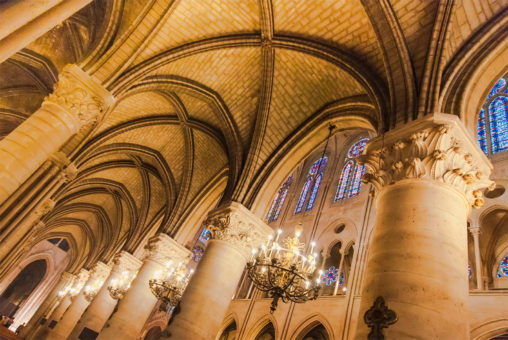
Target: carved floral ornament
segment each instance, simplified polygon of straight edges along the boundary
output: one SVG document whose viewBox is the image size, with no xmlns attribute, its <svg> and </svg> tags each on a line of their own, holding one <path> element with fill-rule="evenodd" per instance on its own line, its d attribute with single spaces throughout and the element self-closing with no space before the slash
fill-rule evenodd
<svg viewBox="0 0 508 340">
<path fill-rule="evenodd" d="M 136 271 L 140 268 L 142 262 L 134 256 L 124 251 L 123 251 L 119 253 L 113 258 L 114 267 L 113 269 L 118 272 L 129 271 L 129 272 Z"/>
<path fill-rule="evenodd" d="M 184 262 L 188 262 L 190 255 L 190 251 L 181 245 L 166 234 L 160 234 L 155 236 L 150 239 L 145 247 L 147 254 L 146 258 L 154 261 L 165 266 L 170 260 L 174 263 Z"/>
<path fill-rule="evenodd" d="M 246 257 L 250 256 L 251 250 L 260 246 L 268 240 L 268 236 L 272 234 L 272 229 L 261 222 L 258 224 L 253 221 L 249 221 L 249 218 L 240 212 L 231 211 L 226 213 L 209 216 L 205 223 L 208 229 L 211 233 L 211 238 L 224 241 L 236 247 Z"/>
<path fill-rule="evenodd" d="M 104 112 L 109 105 L 115 100 L 104 88 L 93 80 L 84 72 L 75 65 L 67 65 L 60 74 L 58 82 L 55 85 L 53 93 L 46 97 L 45 101 L 59 105 L 79 119 L 81 126 L 95 122 Z"/>
<path fill-rule="evenodd" d="M 408 138 L 399 139 L 390 145 L 375 149 L 368 148 L 367 153 L 359 157 L 359 163 L 366 165 L 366 173 L 363 179 L 365 183 L 372 183 L 378 192 L 383 186 L 392 184 L 405 179 L 428 179 L 438 181 L 450 185 L 464 194 L 473 207 L 478 208 L 484 204 L 481 189 L 488 187 L 492 188 L 495 183 L 488 179 L 489 171 L 481 170 L 480 161 L 467 151 L 461 142 L 453 134 L 454 127 L 447 124 L 439 124 L 410 134 Z"/>
</svg>

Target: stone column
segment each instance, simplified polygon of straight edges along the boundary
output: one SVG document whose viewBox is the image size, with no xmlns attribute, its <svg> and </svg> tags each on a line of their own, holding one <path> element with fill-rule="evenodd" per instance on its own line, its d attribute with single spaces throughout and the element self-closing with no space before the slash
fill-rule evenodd
<svg viewBox="0 0 508 340">
<path fill-rule="evenodd" d="M 32 317 L 20 333 L 21 337 L 25 338 L 35 330 L 40 323 L 44 316 L 47 319 L 61 302 L 63 298 L 59 294 L 59 292 L 64 291 L 66 288 L 71 286 L 76 277 L 76 276 L 68 272 L 64 272 L 61 276 L 60 280 Z"/>
<path fill-rule="evenodd" d="M 93 0 L 46 0 L 42 1 L 24 0 L 18 0 L 0 5 L 0 20 L 5 23 L 0 30 L 0 62 L 2 62 L 63 21 L 71 16 Z"/>
<path fill-rule="evenodd" d="M 50 340 L 64 340 L 68 338 L 71 332 L 90 302 L 86 298 L 84 294 L 86 288 L 82 288 L 80 293 L 73 298 L 71 304 L 64 314 L 62 318 L 50 333 L 47 339 Z M 97 284 L 102 285 L 108 276 L 111 270 L 110 267 L 102 262 L 98 262 L 91 271 L 87 282 L 84 287 Z"/>
<path fill-rule="evenodd" d="M 69 338 L 70 339 L 77 340 L 85 327 L 95 332 L 99 333 L 113 312 L 116 306 L 118 301 L 112 298 L 109 292 L 108 287 L 113 279 L 118 279 L 124 271 L 127 271 L 133 273 L 137 272 L 143 262 L 126 251 L 119 252 L 113 260 L 113 268 L 110 275 L 93 300 L 73 330 Z"/>
<path fill-rule="evenodd" d="M 137 276 L 131 284 L 131 287 L 124 297 L 118 304 L 118 308 L 106 324 L 97 339 L 102 340 L 118 339 L 127 340 L 132 340 L 137 339 L 145 323 L 156 303 L 157 299 L 152 293 L 149 287 L 149 280 L 154 278 L 156 272 L 163 269 L 170 260 L 174 263 L 178 263 L 189 259 L 190 251 L 165 234 L 159 234 L 150 239 L 146 247 L 148 254 Z"/>
<path fill-rule="evenodd" d="M 26 340 L 32 340 L 51 339 L 50 334 L 56 324 L 60 321 L 64 314 L 67 310 L 72 302 L 71 297 L 77 295 L 81 290 L 85 284 L 88 280 L 90 274 L 88 270 L 82 268 L 74 280 L 72 285 L 63 297 L 58 305 L 52 313 L 48 315 L 48 320 L 45 324 L 40 327 L 32 334 Z M 53 328 L 49 328 L 50 325 Z"/>
<path fill-rule="evenodd" d="M 252 250 L 268 240 L 269 235 L 273 235 L 273 230 L 260 219 L 239 203 L 232 202 L 225 206 L 221 207 L 209 213 L 206 224 L 212 235 L 204 254 L 191 278 L 180 304 L 181 310 L 174 318 L 167 330 L 168 336 L 160 339 L 191 340 L 205 340 L 214 339 L 219 329 Z"/>
<path fill-rule="evenodd" d="M 472 234 L 474 243 L 475 259 L 476 278 L 477 284 L 477 288 L 478 290 L 482 290 L 484 289 L 483 284 L 482 269 L 481 256 L 479 243 L 480 227 L 478 226 L 474 226 L 469 228 L 470 233 Z"/>
<path fill-rule="evenodd" d="M 0 204 L 4 202 L 16 189 L 74 134 L 84 125 L 92 122 L 99 118 L 114 101 L 112 95 L 96 81 L 89 76 L 76 65 L 67 65 L 59 76 L 59 80 L 55 85 L 54 92 L 45 99 L 41 107 L 6 137 L 0 141 L 0 188 Z"/>
<path fill-rule="evenodd" d="M 383 297 L 388 307 L 398 314 L 398 321 L 383 331 L 386 339 L 469 339 L 468 315 L 466 306 L 468 301 L 467 246 L 467 219 L 471 206 L 478 207 L 483 204 L 481 189 L 493 184 L 488 179 L 492 165 L 468 133 L 460 120 L 455 116 L 437 113 L 401 127 L 371 141 L 360 161 L 366 165 L 365 181 L 373 184 L 377 192 L 377 213 L 367 259 L 367 263 L 363 281 L 361 303 L 356 339 L 366 340 L 369 330 L 363 321 L 364 314 L 379 296 Z"/>
</svg>

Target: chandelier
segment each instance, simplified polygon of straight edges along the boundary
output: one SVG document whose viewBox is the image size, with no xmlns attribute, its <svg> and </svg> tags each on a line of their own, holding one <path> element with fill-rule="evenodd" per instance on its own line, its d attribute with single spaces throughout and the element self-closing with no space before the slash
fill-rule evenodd
<svg viewBox="0 0 508 340">
<path fill-rule="evenodd" d="M 91 302 L 93 299 L 97 294 L 102 285 L 102 282 L 99 280 L 95 280 L 94 282 L 85 286 L 83 294 L 85 298 L 87 301 Z"/>
<path fill-rule="evenodd" d="M 172 266 L 172 262 L 169 262 L 166 266 L 165 270 L 160 270 L 155 273 L 155 277 L 148 282 L 153 295 L 163 302 L 160 309 L 164 309 L 168 312 L 173 308 L 177 306 L 181 298 L 191 276 L 194 270 L 187 271 L 186 266 L 182 263 L 180 263 L 176 266 Z"/>
<path fill-rule="evenodd" d="M 301 224 L 299 224 L 295 231 L 294 237 L 288 237 L 280 243 L 278 240 L 283 231 L 279 229 L 276 234 L 275 239 L 271 236 L 266 244 L 261 246 L 258 250 L 254 249 L 252 252 L 252 256 L 247 266 L 248 275 L 255 287 L 264 292 L 267 292 L 269 296 L 273 298 L 270 309 L 271 314 L 275 311 L 279 300 L 286 302 L 291 301 L 297 303 L 303 303 L 309 300 L 313 300 L 317 298 L 321 280 L 322 271 L 316 272 L 316 264 L 317 254 L 313 252 L 315 245 L 313 241 L 307 255 L 303 253 L 305 246 L 299 239 L 301 235 Z"/>
<path fill-rule="evenodd" d="M 69 293 L 70 296 L 76 296 L 82 289 L 85 283 L 83 281 L 79 281 L 70 287 L 66 287 L 62 292 L 62 297 Z"/>
<path fill-rule="evenodd" d="M 107 288 L 111 297 L 117 300 L 122 299 L 130 288 L 131 287 L 131 283 L 134 279 L 138 273 L 132 273 L 128 271 L 123 271 L 119 278 L 115 278 L 111 280 L 110 284 Z"/>
</svg>

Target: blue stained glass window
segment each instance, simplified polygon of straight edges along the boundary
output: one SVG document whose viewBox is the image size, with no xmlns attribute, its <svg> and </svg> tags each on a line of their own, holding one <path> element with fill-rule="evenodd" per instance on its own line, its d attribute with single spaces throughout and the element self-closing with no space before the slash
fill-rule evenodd
<svg viewBox="0 0 508 340">
<path fill-rule="evenodd" d="M 341 175 L 339 182 L 339 183 L 335 197 L 335 201 L 346 198 L 347 186 L 351 172 L 352 172 L 353 164 L 353 160 L 349 160 L 344 166 L 342 170 Z"/>
<path fill-rule="evenodd" d="M 282 185 L 281 187 L 277 193 L 273 201 L 266 219 L 268 222 L 272 222 L 277 220 L 284 202 L 288 192 L 293 176 L 294 175 L 290 175 Z"/>
<path fill-rule="evenodd" d="M 192 260 L 196 262 L 197 263 L 202 258 L 204 251 L 204 249 L 200 246 L 195 246 L 192 250 Z"/>
<path fill-rule="evenodd" d="M 345 282 L 344 272 L 342 271 L 341 271 L 339 279 L 339 283 L 338 284 L 339 286 L 343 286 Z"/>
<path fill-rule="evenodd" d="M 500 78 L 500 80 L 494 85 L 486 99 L 487 100 L 488 100 L 499 92 L 500 92 L 500 90 L 506 86 L 506 81 L 504 78 Z"/>
<path fill-rule="evenodd" d="M 498 268 L 497 275 L 495 275 L 499 278 L 504 278 L 508 277 L 508 254 L 506 254 L 504 258 L 501 261 Z"/>
<path fill-rule="evenodd" d="M 468 265 L 468 278 L 471 279 L 472 278 L 472 274 L 471 267 L 472 266 Z"/>
<path fill-rule="evenodd" d="M 211 232 L 205 227 L 200 235 L 198 240 L 202 243 L 205 244 L 206 244 L 209 239 L 211 235 Z"/>
<path fill-rule="evenodd" d="M 295 210 L 295 214 L 301 212 L 307 196 L 310 186 L 312 182 L 312 177 L 308 177 L 302 189 L 297 205 Z"/>
<path fill-rule="evenodd" d="M 329 269 L 324 272 L 324 275 L 322 279 L 323 283 L 324 283 L 328 286 L 329 286 L 336 282 L 338 278 L 338 270 L 335 266 L 331 266 Z"/>
<path fill-rule="evenodd" d="M 488 155 L 508 150 L 508 97 L 504 94 L 508 93 L 507 81 L 505 76 L 498 81 L 493 87 L 489 93 L 479 113 L 477 125 L 477 138 L 479 145 L 484 153 Z"/>
<path fill-rule="evenodd" d="M 478 142 L 480 146 L 484 153 L 488 155 L 487 142 L 486 131 L 485 116 L 484 109 L 481 109 L 478 121 L 477 127 L 478 135 L 477 133 L 478 138 Z"/>
<path fill-rule="evenodd" d="M 349 197 L 353 197 L 359 194 L 361 188 L 362 180 L 365 170 L 365 166 L 356 165 L 355 171 L 352 180 L 352 184 L 351 182 L 349 193 Z"/>
<path fill-rule="evenodd" d="M 323 173 L 320 173 L 316 178 L 314 182 L 314 185 L 312 190 L 311 195 L 309 199 L 306 207 L 306 211 L 310 210 L 313 208 L 316 197 L 322 180 Z"/>
<path fill-rule="evenodd" d="M 305 211 L 308 211 L 312 209 L 314 205 L 319 189 L 327 162 L 328 159 L 327 156 L 323 156 L 323 157 L 315 161 L 312 165 L 309 170 L 308 176 L 303 187 L 294 213 L 296 214 L 301 212 L 306 201 L 307 203 Z M 307 200 L 308 194 L 311 187 L 312 187 L 310 198 Z"/>
<path fill-rule="evenodd" d="M 490 128 L 492 148 L 492 153 L 494 154 L 508 149 L 508 97 L 502 96 L 495 98 L 489 106 L 489 114 Z"/>
<path fill-rule="evenodd" d="M 367 138 L 363 138 L 351 146 L 351 147 L 348 152 L 348 158 L 354 158 L 359 156 L 363 151 L 369 139 Z"/>
<path fill-rule="evenodd" d="M 360 193 L 362 178 L 365 172 L 365 167 L 357 164 L 356 159 L 362 153 L 365 148 L 369 138 L 361 138 L 359 141 L 352 145 L 348 151 L 344 166 L 342 170 L 334 201 L 338 201 L 344 199 L 356 196 Z"/>
</svg>

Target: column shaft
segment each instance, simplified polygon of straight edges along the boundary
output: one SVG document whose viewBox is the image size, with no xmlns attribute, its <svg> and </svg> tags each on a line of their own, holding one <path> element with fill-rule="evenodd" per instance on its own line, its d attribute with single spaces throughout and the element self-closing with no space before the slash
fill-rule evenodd
<svg viewBox="0 0 508 340">
<path fill-rule="evenodd" d="M 367 261 L 367 268 L 363 284 L 361 310 L 368 310 L 378 296 L 382 296 L 388 304 L 390 308 L 398 313 L 399 319 L 396 324 L 383 332 L 387 339 L 465 339 L 469 338 L 468 319 L 466 307 L 468 294 L 467 275 L 467 233 L 465 226 L 467 221 L 467 207 L 463 198 L 453 189 L 428 181 L 410 181 L 405 183 L 397 183 L 385 189 L 379 198 L 377 215 Z M 367 338 L 368 330 L 364 323 L 359 321 L 362 326 L 356 336 L 358 340 Z"/>
<path fill-rule="evenodd" d="M 144 324 L 155 306 L 157 299 L 150 290 L 149 285 L 149 280 L 153 278 L 156 271 L 164 269 L 163 265 L 152 260 L 146 260 L 140 270 L 137 276 L 133 281 L 129 290 L 124 297 L 118 304 L 118 309 L 106 324 L 100 333 L 97 339 L 99 340 L 122 339 L 122 340 L 137 339 L 142 329 Z"/>
<path fill-rule="evenodd" d="M 64 0 L 55 5 L 57 1 L 53 0 L 49 1 L 35 1 L 36 4 L 33 1 L 23 0 L 9 6 L 0 7 L 0 11 L 5 10 L 3 15 L 1 16 L 2 22 L 7 22 L 6 27 L 0 30 L 0 47 L 0 63 L 4 61 L 42 35 L 78 11 L 92 1 L 90 0 Z M 37 5 L 33 11 L 28 9 Z M 50 8 L 48 4 L 54 6 Z M 9 18 L 15 18 L 13 21 Z"/>
<path fill-rule="evenodd" d="M 218 240 L 210 240 L 205 253 L 190 281 L 180 304 L 181 309 L 173 321 L 168 331 L 170 339 L 186 340 L 213 339 L 221 325 L 224 316 L 246 265 L 246 258 L 228 243 Z M 205 306 L 213 306 L 213 308 L 202 308 Z"/>
<path fill-rule="evenodd" d="M 471 232 L 473 236 L 475 255 L 476 278 L 477 284 L 477 289 L 481 290 L 484 289 L 483 284 L 482 270 L 481 257 L 479 242 L 479 228 L 474 228 L 476 229 L 470 228 Z"/>
</svg>

